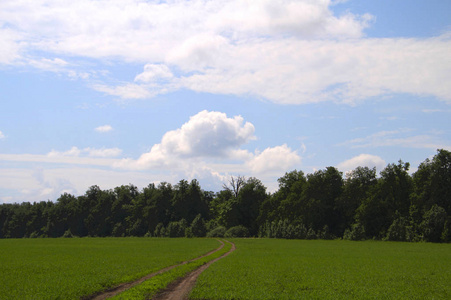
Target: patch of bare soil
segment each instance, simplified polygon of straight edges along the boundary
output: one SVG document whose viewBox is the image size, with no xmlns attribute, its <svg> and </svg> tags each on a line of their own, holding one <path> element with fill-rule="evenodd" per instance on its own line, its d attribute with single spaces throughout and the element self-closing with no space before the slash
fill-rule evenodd
<svg viewBox="0 0 451 300">
<path fill-rule="evenodd" d="M 188 299 L 189 294 L 194 287 L 197 279 L 200 274 L 212 264 L 217 261 L 225 257 L 231 253 L 235 250 L 235 245 L 229 241 L 232 245 L 230 250 L 226 253 L 220 257 L 210 261 L 190 273 L 185 277 L 178 280 L 172 283 L 164 290 L 151 299 L 154 300 L 184 300 Z"/>
<path fill-rule="evenodd" d="M 202 258 L 210 255 L 220 250 L 224 247 L 224 243 L 222 241 L 218 240 L 222 245 L 216 249 L 209 252 L 203 255 L 191 260 L 183 262 L 179 264 L 167 267 L 156 272 L 152 273 L 134 281 L 126 283 L 121 284 L 115 287 L 109 289 L 105 291 L 101 292 L 88 296 L 82 298 L 82 300 L 103 300 L 114 296 L 136 285 L 140 284 L 145 281 L 157 275 L 165 272 L 170 270 L 174 268 Z"/>
</svg>

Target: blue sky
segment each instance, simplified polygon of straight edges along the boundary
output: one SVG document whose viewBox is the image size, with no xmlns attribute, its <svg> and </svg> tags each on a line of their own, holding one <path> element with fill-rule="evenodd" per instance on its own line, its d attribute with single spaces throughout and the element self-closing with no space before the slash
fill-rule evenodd
<svg viewBox="0 0 451 300">
<path fill-rule="evenodd" d="M 360 166 L 376 167 L 379 173 L 387 164 L 403 160 L 411 163 L 411 173 L 425 159 L 433 156 L 438 148 L 451 149 L 450 119 L 451 115 L 451 42 L 450 1 L 387 1 L 270 0 L 254 1 L 217 0 L 173 1 L 88 1 L 3 0 L 0 4 L 0 168 L 0 203 L 55 200 L 64 192 L 81 196 L 92 184 L 107 189 L 130 183 L 142 188 L 150 183 L 165 181 L 175 184 L 182 179 L 198 179 L 203 189 L 218 191 L 230 175 L 256 176 L 273 192 L 277 187 L 277 178 L 294 169 L 310 173 L 332 165 L 345 172 Z"/>
</svg>

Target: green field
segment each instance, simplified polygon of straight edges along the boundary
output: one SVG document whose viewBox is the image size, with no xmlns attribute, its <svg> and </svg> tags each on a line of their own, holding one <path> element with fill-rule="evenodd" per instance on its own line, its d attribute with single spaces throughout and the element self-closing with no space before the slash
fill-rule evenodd
<svg viewBox="0 0 451 300">
<path fill-rule="evenodd" d="M 236 251 L 226 258 L 215 263 L 200 276 L 191 297 L 195 299 L 353 299 L 451 299 L 451 244 L 379 242 L 373 241 L 359 242 L 311 240 L 241 239 L 231 239 L 236 245 Z"/>
<path fill-rule="evenodd" d="M 120 283 L 133 280 L 168 266 L 197 257 L 220 246 L 219 242 L 213 239 L 125 238 L 78 238 L 74 239 L 0 239 L 0 299 L 77 299 L 81 297 Z"/>
<path fill-rule="evenodd" d="M 451 299 L 451 244 L 377 242 L 373 241 L 362 242 L 311 240 L 242 239 L 232 239 L 236 246 L 235 252 L 215 263 L 201 275 L 191 295 L 192 299 L 392 299 Z M 213 239 L 125 238 L 79 238 L 75 239 L 0 239 L 0 299 L 76 299 L 118 284 L 136 279 L 165 267 L 189 260 L 219 247 L 219 242 Z M 178 267 L 155 277 L 118 296 L 118 299 L 142 299 L 148 297 L 169 282 L 211 259 L 229 250 L 230 245 L 210 257 Z"/>
</svg>

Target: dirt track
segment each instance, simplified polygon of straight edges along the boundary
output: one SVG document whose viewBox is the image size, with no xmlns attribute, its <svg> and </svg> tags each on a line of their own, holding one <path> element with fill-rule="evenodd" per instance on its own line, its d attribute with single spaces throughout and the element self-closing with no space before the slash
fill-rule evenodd
<svg viewBox="0 0 451 300">
<path fill-rule="evenodd" d="M 124 283 L 117 286 L 96 294 L 81 298 L 84 300 L 103 300 L 114 296 L 136 285 L 140 284 L 145 281 L 157 275 L 165 272 L 170 270 L 174 268 L 202 258 L 214 253 L 220 250 L 224 247 L 224 243 L 222 241 L 218 240 L 222 245 L 216 249 L 205 254 L 201 256 L 191 260 L 183 262 L 179 264 L 167 267 L 156 272 L 152 273 L 132 282 Z M 211 264 L 209 263 L 202 266 L 202 267 Z M 224 254 L 220 259 L 225 256 Z M 182 299 L 180 298 L 173 298 L 176 299 Z M 233 247 L 234 249 L 234 245 L 232 243 Z M 219 259 L 218 257 L 215 261 Z M 227 254 L 231 251 L 228 252 Z"/>
<path fill-rule="evenodd" d="M 164 290 L 151 299 L 154 300 L 182 300 L 188 299 L 189 294 L 195 285 L 197 279 L 199 275 L 213 263 L 225 257 L 231 253 L 235 250 L 235 246 L 233 243 L 229 242 L 232 246 L 230 250 L 219 258 L 214 259 L 188 274 L 187 276 L 176 281 L 172 283 Z"/>
</svg>

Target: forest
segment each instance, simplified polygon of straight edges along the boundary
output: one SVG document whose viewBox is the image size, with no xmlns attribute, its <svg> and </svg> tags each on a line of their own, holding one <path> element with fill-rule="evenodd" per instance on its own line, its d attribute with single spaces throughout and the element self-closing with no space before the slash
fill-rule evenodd
<svg viewBox="0 0 451 300">
<path fill-rule="evenodd" d="M 0 238 L 77 237 L 137 236 L 160 237 L 257 237 L 299 239 L 335 239 L 362 240 L 369 239 L 401 241 L 451 242 L 451 152 L 440 148 L 434 157 L 421 163 L 413 174 L 409 174 L 410 164 L 401 160 L 397 163 L 388 164 L 378 175 L 375 168 L 359 167 L 344 175 L 333 166 L 308 174 L 295 170 L 278 179 L 279 189 L 273 193 L 268 193 L 266 188 L 258 178 L 232 177 L 219 192 L 204 191 L 196 179 L 191 181 L 183 180 L 174 185 L 164 182 L 157 185 L 151 184 L 141 190 L 131 184 L 104 191 L 95 185 L 91 186 L 84 195 L 76 196 L 64 193 L 55 201 L 29 202 L 0 205 Z"/>
</svg>

